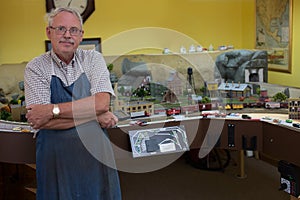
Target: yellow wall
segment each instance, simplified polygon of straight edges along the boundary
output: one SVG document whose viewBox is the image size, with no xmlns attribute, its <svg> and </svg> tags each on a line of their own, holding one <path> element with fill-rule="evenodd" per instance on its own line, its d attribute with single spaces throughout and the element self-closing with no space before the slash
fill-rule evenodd
<svg viewBox="0 0 300 200">
<path fill-rule="evenodd" d="M 147 53 L 147 50 L 161 52 L 162 48 L 167 47 L 174 51 L 179 51 L 180 46 L 183 45 L 188 48 L 192 44 L 200 44 L 207 48 L 211 43 L 216 48 L 220 45 L 233 45 L 236 49 L 245 48 L 254 48 L 255 40 L 255 0 L 154 0 L 150 1 L 132 0 L 125 1 L 121 0 L 95 0 L 95 11 L 84 24 L 85 33 L 85 37 L 101 37 L 103 42 L 103 54 L 107 55 L 136 52 L 144 48 Z M 0 64 L 7 63 L 16 63 L 30 60 L 34 57 L 39 55 L 45 51 L 44 41 L 46 40 L 44 15 L 46 11 L 44 0 L 11 0 L 2 2 L 0 16 Z M 273 72 L 269 72 L 269 82 L 276 83 L 281 83 L 280 78 L 286 79 L 285 85 L 298 86 L 297 79 L 300 73 L 294 66 L 300 63 L 300 59 L 295 56 L 293 58 L 292 74 Z M 294 1 L 294 36 L 298 34 L 300 28 L 297 24 L 300 18 L 295 15 L 300 14 L 300 2 Z M 296 45 L 299 42 L 295 36 L 293 40 L 294 55 L 297 55 L 297 51 L 300 47 Z"/>
</svg>

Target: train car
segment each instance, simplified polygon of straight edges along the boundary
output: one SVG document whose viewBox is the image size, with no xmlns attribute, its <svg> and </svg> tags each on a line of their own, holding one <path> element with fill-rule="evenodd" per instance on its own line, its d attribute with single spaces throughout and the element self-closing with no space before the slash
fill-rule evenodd
<svg viewBox="0 0 300 200">
<path fill-rule="evenodd" d="M 242 103 L 236 103 L 231 105 L 232 109 L 243 109 L 244 108 Z"/>
<path fill-rule="evenodd" d="M 131 112 L 130 115 L 131 119 L 142 117 L 149 117 L 150 115 L 151 114 L 147 113 L 147 111 L 139 111 L 135 112 Z"/>
<path fill-rule="evenodd" d="M 243 109 L 244 108 L 244 104 L 242 103 L 229 103 L 231 104 L 226 104 L 225 109 L 228 110 L 235 109 L 233 110 Z"/>
<path fill-rule="evenodd" d="M 209 110 L 207 111 L 203 111 L 201 112 L 201 116 L 203 116 L 203 118 L 208 118 L 208 117 L 212 116 L 216 117 L 214 116 L 219 116 L 220 115 L 220 111 L 218 110 Z"/>
<path fill-rule="evenodd" d="M 166 109 L 166 115 L 168 116 L 177 115 L 181 114 L 181 108 L 179 107 L 175 108 L 172 108 Z"/>
<path fill-rule="evenodd" d="M 280 102 L 280 108 L 286 108 L 287 110 L 288 106 L 288 102 Z"/>
<path fill-rule="evenodd" d="M 199 111 L 207 110 L 211 110 L 212 108 L 212 104 L 210 103 L 204 103 L 206 104 L 202 103 L 197 104 L 199 105 Z"/>
<path fill-rule="evenodd" d="M 154 109 L 154 114 L 158 115 L 161 114 L 166 114 L 166 109 L 164 108 L 160 108 L 158 109 Z"/>
<path fill-rule="evenodd" d="M 199 111 L 199 107 L 196 103 L 196 105 L 190 105 L 182 106 L 181 109 L 181 113 L 183 114 L 190 113 L 194 113 Z"/>
<path fill-rule="evenodd" d="M 265 104 L 265 108 L 270 109 L 275 109 L 280 108 L 280 102 L 266 102 Z"/>
</svg>

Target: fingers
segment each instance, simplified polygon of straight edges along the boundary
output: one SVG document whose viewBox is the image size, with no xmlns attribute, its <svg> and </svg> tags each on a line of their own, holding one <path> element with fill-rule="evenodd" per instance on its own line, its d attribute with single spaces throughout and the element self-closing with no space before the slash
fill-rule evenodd
<svg viewBox="0 0 300 200">
<path fill-rule="evenodd" d="M 38 127 L 35 123 L 31 122 L 28 122 L 30 126 L 34 129 L 37 129 Z"/>
<path fill-rule="evenodd" d="M 118 123 L 118 118 L 114 115 L 112 113 L 112 120 L 116 123 Z"/>
<path fill-rule="evenodd" d="M 108 118 L 100 118 L 99 123 L 102 128 L 107 128 L 114 127 L 118 122 L 118 118 L 114 116 L 112 116 Z"/>
</svg>

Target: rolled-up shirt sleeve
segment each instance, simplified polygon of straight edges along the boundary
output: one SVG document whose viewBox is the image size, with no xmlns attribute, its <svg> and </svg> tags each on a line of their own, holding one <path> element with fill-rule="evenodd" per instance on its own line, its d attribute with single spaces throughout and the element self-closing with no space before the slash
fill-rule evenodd
<svg viewBox="0 0 300 200">
<path fill-rule="evenodd" d="M 50 103 L 50 83 L 49 76 L 46 75 L 41 69 L 45 63 L 41 62 L 40 63 L 38 59 L 33 59 L 32 61 L 28 63 L 25 69 L 24 74 L 24 83 L 25 99 L 26 105 L 37 104 L 46 104 Z"/>
<path fill-rule="evenodd" d="M 101 92 L 105 92 L 109 93 L 114 96 L 115 95 L 112 86 L 110 79 L 110 75 L 108 70 L 104 59 L 101 53 L 94 51 L 92 51 L 88 52 L 92 54 L 92 56 L 86 56 L 90 58 L 90 60 L 88 65 L 88 69 L 84 69 L 89 73 L 87 73 L 91 84 L 91 94 L 95 94 Z"/>
</svg>

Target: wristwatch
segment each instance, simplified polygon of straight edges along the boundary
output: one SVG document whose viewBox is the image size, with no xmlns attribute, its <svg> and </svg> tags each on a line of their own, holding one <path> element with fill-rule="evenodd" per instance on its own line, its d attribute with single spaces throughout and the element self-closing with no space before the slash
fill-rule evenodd
<svg viewBox="0 0 300 200">
<path fill-rule="evenodd" d="M 52 109 L 53 117 L 54 118 L 58 118 L 60 113 L 60 110 L 58 104 L 54 104 L 53 111 Z"/>
</svg>

